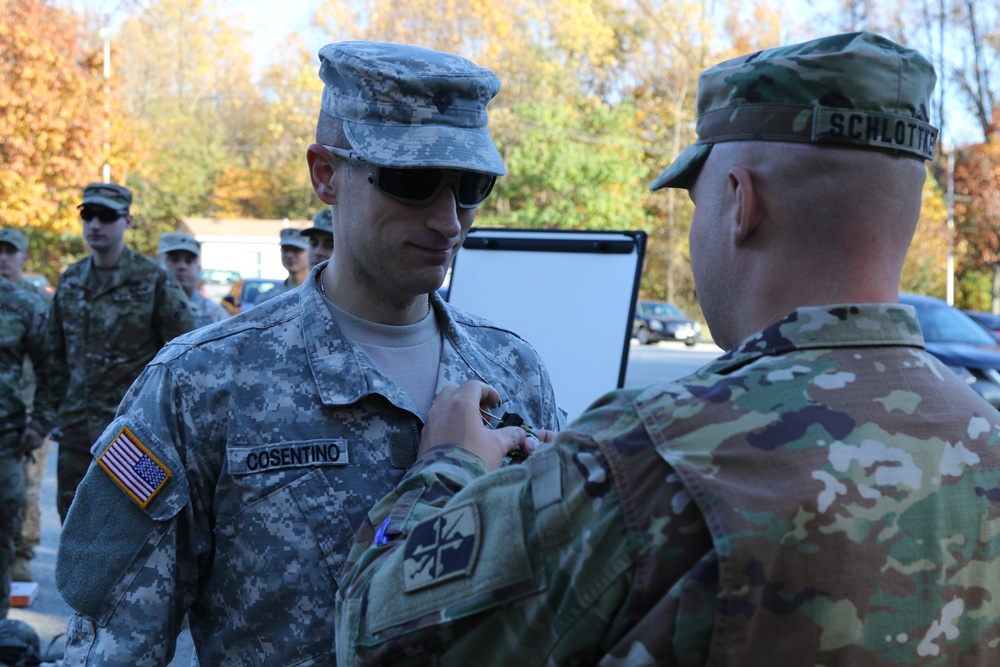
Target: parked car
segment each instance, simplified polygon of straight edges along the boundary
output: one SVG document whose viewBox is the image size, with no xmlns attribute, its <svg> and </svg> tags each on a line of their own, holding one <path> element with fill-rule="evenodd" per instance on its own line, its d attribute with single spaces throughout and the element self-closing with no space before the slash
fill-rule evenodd
<svg viewBox="0 0 1000 667">
<path fill-rule="evenodd" d="M 963 310 L 966 314 L 982 326 L 988 331 L 1000 340 L 1000 315 L 995 315 L 991 313 L 969 310 Z"/>
<path fill-rule="evenodd" d="M 927 350 L 960 376 L 976 391 L 995 407 L 1000 408 L 1000 347 L 997 340 L 971 317 L 957 308 L 948 305 L 944 300 L 932 297 L 905 293 L 900 295 L 900 302 L 914 307 L 926 342 Z"/>
<path fill-rule="evenodd" d="M 46 276 L 39 274 L 24 274 L 22 277 L 24 281 L 30 283 L 38 289 L 50 295 L 54 294 L 54 290 Z"/>
<path fill-rule="evenodd" d="M 701 325 L 687 316 L 677 307 L 671 303 L 658 301 L 639 301 L 636 306 L 636 310 L 632 330 L 632 337 L 636 338 L 640 344 L 644 345 L 662 341 L 682 341 L 688 346 L 693 346 L 700 341 Z"/>
<path fill-rule="evenodd" d="M 248 278 L 237 280 L 227 295 L 221 300 L 221 304 L 232 314 L 236 314 L 254 305 L 268 292 L 278 287 L 283 283 L 283 279 Z"/>
<path fill-rule="evenodd" d="M 232 284 L 241 279 L 241 274 L 237 271 L 218 269 L 202 269 L 199 276 L 199 280 L 204 283 Z"/>
</svg>

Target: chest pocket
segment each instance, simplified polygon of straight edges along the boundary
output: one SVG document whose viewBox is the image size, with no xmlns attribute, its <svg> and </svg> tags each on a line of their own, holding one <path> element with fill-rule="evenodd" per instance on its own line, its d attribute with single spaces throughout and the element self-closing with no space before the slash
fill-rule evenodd
<svg viewBox="0 0 1000 667">
<path fill-rule="evenodd" d="M 266 655 L 296 656 L 295 665 L 331 651 L 334 632 L 334 600 L 337 587 L 335 578 L 345 558 L 344 545 L 350 544 L 355 531 L 344 509 L 351 501 L 347 492 L 335 490 L 323 470 L 314 470 L 243 509 L 216 529 L 217 547 L 212 589 L 216 598 L 213 607 L 230 609 L 230 631 L 237 635 L 244 635 L 240 644 L 259 646 L 261 664 L 266 664 Z"/>
</svg>

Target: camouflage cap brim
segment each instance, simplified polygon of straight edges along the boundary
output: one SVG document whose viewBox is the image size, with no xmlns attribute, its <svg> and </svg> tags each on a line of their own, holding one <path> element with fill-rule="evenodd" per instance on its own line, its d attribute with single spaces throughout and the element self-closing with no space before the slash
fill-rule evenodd
<svg viewBox="0 0 1000 667">
<path fill-rule="evenodd" d="M 469 170 L 500 176 L 506 173 L 505 166 L 490 136 L 481 130 L 437 125 L 414 126 L 370 125 L 356 122 L 344 121 L 345 134 L 355 151 L 366 161 L 380 166 L 402 168 L 444 168 Z"/>
<path fill-rule="evenodd" d="M 18 230 L 10 228 L 2 228 L 0 231 L 0 243 L 7 243 L 11 245 L 17 250 L 21 252 L 26 252 L 29 244 L 28 237 L 22 232 Z"/>
<path fill-rule="evenodd" d="M 712 143 L 696 143 L 683 151 L 649 186 L 652 192 L 666 187 L 688 189 L 694 184 L 700 170 L 712 149 Z"/>
<path fill-rule="evenodd" d="M 125 205 L 119 200 L 97 194 L 85 196 L 83 202 L 76 208 L 82 208 L 85 206 L 101 206 L 118 211 L 127 211 L 129 207 Z"/>
</svg>

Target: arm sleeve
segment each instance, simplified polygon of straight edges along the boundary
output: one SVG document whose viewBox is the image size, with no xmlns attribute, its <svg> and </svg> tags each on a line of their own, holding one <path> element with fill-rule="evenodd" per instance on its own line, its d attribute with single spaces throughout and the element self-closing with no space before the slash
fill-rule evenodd
<svg viewBox="0 0 1000 667">
<path fill-rule="evenodd" d="M 209 515 L 200 496 L 195 466 L 189 466 L 196 440 L 184 425 L 183 393 L 162 365 L 148 366 L 123 401 L 123 411 L 101 436 L 93 451 L 99 458 L 123 432 L 149 452 L 170 475 L 162 489 L 143 508 L 101 465 L 92 464 L 78 490 L 61 533 L 56 566 L 56 587 L 76 613 L 68 627 L 65 665 L 133 666 L 138 665 L 163 666 L 170 662 L 183 618 L 197 594 L 204 564 L 208 562 L 213 543 Z"/>
<path fill-rule="evenodd" d="M 632 561 L 622 527 L 620 506 L 611 471 L 595 443 L 584 433 L 568 431 L 520 465 L 485 474 L 475 457 L 457 448 L 441 447 L 426 451 L 394 491 L 371 510 L 369 530 L 360 532 L 338 592 L 338 665 L 426 664 L 432 655 L 444 666 L 480 663 L 484 651 L 504 653 L 512 664 L 594 664 L 624 631 L 624 609 L 631 589 Z"/>
<path fill-rule="evenodd" d="M 160 336 L 163 345 L 178 336 L 193 330 L 194 326 L 193 312 L 188 299 L 182 288 L 173 276 L 164 275 L 157 290 L 154 317 L 154 323 Z"/>
<path fill-rule="evenodd" d="M 27 351 L 34 370 L 36 387 L 33 407 L 29 426 L 41 434 L 46 435 L 52 429 L 55 418 L 55 398 L 53 394 L 53 387 L 50 378 L 52 372 L 50 356 L 47 341 L 49 320 L 52 308 L 46 306 L 39 309 L 34 320 L 27 343 Z"/>
</svg>

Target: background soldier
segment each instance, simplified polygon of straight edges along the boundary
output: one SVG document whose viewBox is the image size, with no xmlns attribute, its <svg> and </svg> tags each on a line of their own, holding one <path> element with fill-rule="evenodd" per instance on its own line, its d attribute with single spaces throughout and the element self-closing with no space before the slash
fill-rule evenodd
<svg viewBox="0 0 1000 667">
<path fill-rule="evenodd" d="M 308 254 L 309 242 L 303 235 L 303 230 L 296 228 L 283 228 L 280 233 L 280 248 L 283 267 L 288 271 L 288 275 L 282 284 L 269 291 L 258 300 L 257 304 L 296 288 L 303 283 L 310 270 Z"/>
<path fill-rule="evenodd" d="M 54 409 L 46 365 L 45 332 L 49 307 L 40 296 L 0 276 L 0 618 L 5 618 L 9 610 L 11 571 L 15 556 L 14 541 L 19 531 L 25 495 L 23 476 L 23 458 L 41 447 L 45 435 L 52 429 Z M 35 393 L 33 409 L 30 416 L 22 398 L 22 375 L 26 358 L 30 359 L 35 370 Z M 8 233 L 1 238 L 17 239 Z"/>
<path fill-rule="evenodd" d="M 197 288 L 201 269 L 200 260 L 200 242 L 190 235 L 178 232 L 162 234 L 159 241 L 159 259 L 172 273 L 187 295 L 191 305 L 195 329 L 230 317 L 228 313 L 221 305 L 206 298 Z"/>
<path fill-rule="evenodd" d="M 15 542 L 15 557 L 11 572 L 13 581 L 31 581 L 33 577 L 29 562 L 35 557 L 34 549 L 40 544 L 41 536 L 40 511 L 40 490 L 50 452 L 53 445 L 50 437 L 46 436 L 38 449 L 29 453 L 24 459 L 23 468 L 25 495 L 21 527 Z M 29 239 L 22 231 L 11 228 L 0 228 L 0 276 L 41 296 L 46 303 L 46 322 L 53 295 L 24 279 L 23 269 L 28 259 Z M 26 356 L 22 375 L 21 394 L 29 419 L 32 413 L 36 384 L 35 371 L 30 356 Z"/>
<path fill-rule="evenodd" d="M 85 186 L 80 212 L 86 241 L 91 251 L 89 256 L 69 267 L 61 276 L 55 296 L 49 334 L 54 386 L 65 392 L 59 400 L 57 423 L 59 432 L 57 509 L 64 520 L 79 483 L 92 461 L 90 448 L 114 416 L 116 408 L 130 385 L 167 341 L 194 328 L 191 309 L 184 291 L 166 267 L 128 248 L 123 237 L 132 224 L 130 190 L 114 183 L 95 183 Z"/>
<path fill-rule="evenodd" d="M 328 259 L 332 256 L 334 245 L 332 229 L 332 214 L 328 207 L 317 212 L 313 217 L 313 226 L 303 231 L 302 235 L 308 239 L 308 261 L 311 268 Z"/>
</svg>

